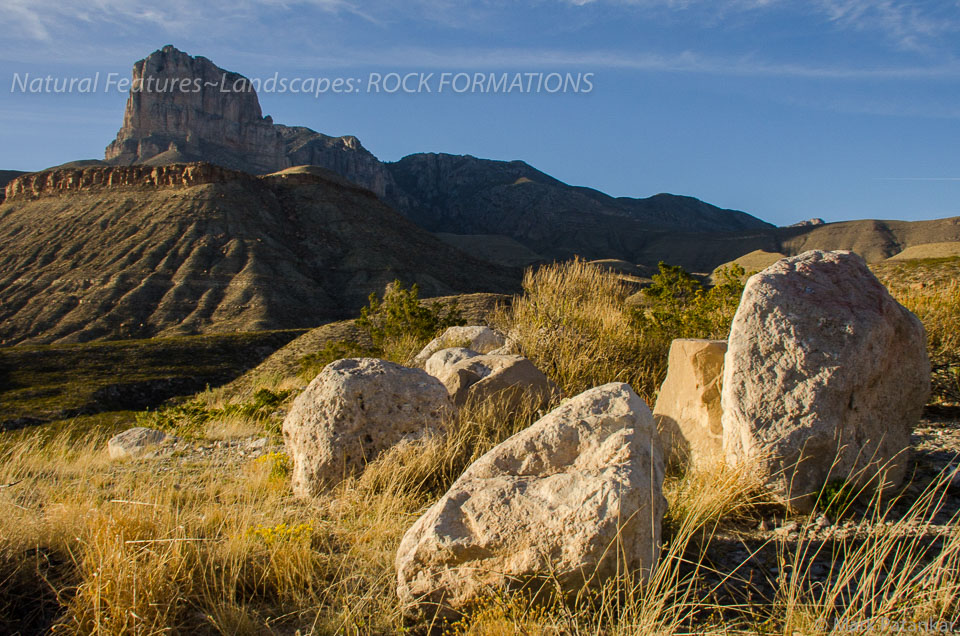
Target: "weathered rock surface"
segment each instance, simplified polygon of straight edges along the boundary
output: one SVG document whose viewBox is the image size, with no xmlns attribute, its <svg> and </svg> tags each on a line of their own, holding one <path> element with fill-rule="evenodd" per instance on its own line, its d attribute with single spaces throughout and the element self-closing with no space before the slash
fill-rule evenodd
<svg viewBox="0 0 960 636">
<path fill-rule="evenodd" d="M 360 470 L 382 452 L 403 441 L 440 431 L 446 418 L 453 414 L 450 400 L 442 384 L 424 371 L 373 358 L 355 358 L 336 361 L 328 365 L 294 401 L 282 425 L 285 446 L 294 464 L 292 480 L 295 493 L 300 496 L 312 496 Z"/>
<path fill-rule="evenodd" d="M 545 406 L 559 390 L 532 362 L 522 356 L 512 355 L 488 355 L 463 356 L 459 361 L 456 355 L 451 355 L 446 363 L 435 357 L 431 357 L 431 368 L 450 394 L 452 400 L 458 407 L 470 403 L 474 404 L 495 398 L 508 401 L 508 410 L 516 409 L 522 402 L 529 402 L 531 407 L 535 409 Z"/>
<path fill-rule="evenodd" d="M 661 387 L 653 413 L 668 462 L 672 461 L 695 465 L 699 463 L 723 460 L 722 447 L 723 433 L 721 419 L 721 383 L 727 343 L 721 340 L 677 339 L 671 343 L 666 380 Z"/>
<path fill-rule="evenodd" d="M 269 172 L 288 167 L 282 140 L 269 117 L 263 117 L 254 87 L 247 78 L 220 68 L 204 57 L 192 57 L 169 45 L 134 64 L 132 86 L 125 111 L 123 125 L 116 138 L 105 150 L 105 160 L 121 165 L 144 162 L 167 152 L 180 155 L 175 162 L 182 162 L 185 155 L 196 159 L 216 157 L 218 164 L 235 169 L 247 169 L 253 173 Z"/>
<path fill-rule="evenodd" d="M 191 56 L 170 45 L 133 64 L 132 85 L 140 90 L 131 90 L 125 110 L 123 126 L 105 152 L 106 162 L 116 165 L 143 163 L 158 165 L 203 161 L 255 174 L 271 173 L 295 166 L 307 164 L 324 167 L 396 203 L 404 203 L 406 199 L 386 167 L 353 136 L 331 137 L 303 127 L 288 127 L 274 124 L 271 117 L 262 114 L 254 82 L 239 74 L 222 69 L 206 58 Z"/>
<path fill-rule="evenodd" d="M 142 457 L 155 451 L 158 446 L 167 442 L 176 441 L 176 437 L 172 437 L 161 431 L 144 427 L 134 427 L 112 437 L 108 442 L 108 451 L 110 459 L 124 459 Z"/>
<path fill-rule="evenodd" d="M 416 366 L 422 366 L 435 353 L 446 348 L 465 348 L 483 354 L 503 346 L 506 341 L 505 337 L 499 332 L 486 326 L 475 326 L 455 326 L 447 328 L 443 334 L 429 342 L 415 357 L 412 362 Z"/>
<path fill-rule="evenodd" d="M 517 587 L 555 576 L 564 591 L 577 591 L 586 584 L 597 585 L 626 567 L 646 578 L 658 560 L 661 523 L 667 504 L 661 493 L 664 467 L 656 432 L 648 406 L 625 384 L 611 383 L 582 393 L 479 458 L 406 533 L 397 553 L 398 593 L 407 611 L 453 616 L 489 590 Z"/>
<path fill-rule="evenodd" d="M 424 368 L 427 373 L 438 378 L 445 373 L 448 368 L 464 360 L 482 355 L 473 350 L 461 347 L 451 347 L 453 348 L 443 349 L 433 354 L 425 363 Z"/>
<path fill-rule="evenodd" d="M 407 204 L 408 196 L 399 189 L 392 175 L 383 163 L 364 147 L 357 137 L 350 135 L 335 137 L 322 134 L 305 127 L 274 125 L 283 140 L 288 166 L 314 165 L 324 167 L 368 189 L 394 206 Z"/>
<path fill-rule="evenodd" d="M 106 191 L 117 192 L 125 189 L 188 188 L 202 185 L 235 181 L 255 182 L 256 178 L 208 163 L 193 163 L 161 166 L 138 165 L 134 166 L 104 167 L 99 166 L 80 169 L 57 169 L 25 174 L 10 181 L 5 188 L 5 200 L 12 202 L 26 199 L 77 194 L 82 193 L 86 194 Z"/>
<path fill-rule="evenodd" d="M 876 479 L 882 466 L 885 473 L 884 487 L 901 482 L 907 466 L 910 434 L 929 396 L 930 367 L 926 352 L 924 328 L 918 319 L 894 299 L 854 253 L 812 251 L 778 262 L 749 279 L 731 329 L 724 371 L 722 397 L 723 447 L 729 462 L 752 459 L 775 492 L 790 506 L 801 511 L 810 509 L 814 496 L 828 480 L 841 479 L 862 483 Z"/>
</svg>

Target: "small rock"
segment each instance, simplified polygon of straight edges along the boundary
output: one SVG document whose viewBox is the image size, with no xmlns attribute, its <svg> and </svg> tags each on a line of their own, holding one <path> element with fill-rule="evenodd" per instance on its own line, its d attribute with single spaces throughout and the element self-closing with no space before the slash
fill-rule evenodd
<svg viewBox="0 0 960 636">
<path fill-rule="evenodd" d="M 775 533 L 779 535 L 788 535 L 795 532 L 798 528 L 798 524 L 794 521 L 790 521 L 779 527 L 774 530 Z"/>
<path fill-rule="evenodd" d="M 462 347 L 453 347 L 438 351 L 432 355 L 425 363 L 424 368 L 427 373 L 438 378 L 449 368 L 463 360 L 476 357 L 480 355 L 478 352 Z"/>
<path fill-rule="evenodd" d="M 251 451 L 254 450 L 262 449 L 266 446 L 268 442 L 267 438 L 258 438 L 251 441 L 246 445 L 246 449 Z"/>
<path fill-rule="evenodd" d="M 114 436 L 108 442 L 108 451 L 111 459 L 119 459 L 140 457 L 145 455 L 158 445 L 168 442 L 173 442 L 177 439 L 161 431 L 144 427 L 135 427 Z"/>
<path fill-rule="evenodd" d="M 505 344 L 506 340 L 502 333 L 485 326 L 455 326 L 449 328 L 440 336 L 429 343 L 414 357 L 411 364 L 422 367 L 431 356 L 438 351 L 452 347 L 465 348 L 483 354 L 501 347 Z"/>
<path fill-rule="evenodd" d="M 510 401 L 511 405 L 516 406 L 522 401 L 532 400 L 534 409 L 545 406 L 553 395 L 560 391 L 529 359 L 514 355 L 494 356 L 490 354 L 470 356 L 457 360 L 456 356 L 450 356 L 451 364 L 441 364 L 436 356 L 431 358 L 432 366 L 437 373 L 436 377 L 443 383 L 455 405 L 459 407 L 471 402 L 476 403 L 496 397 L 502 397 Z"/>
</svg>

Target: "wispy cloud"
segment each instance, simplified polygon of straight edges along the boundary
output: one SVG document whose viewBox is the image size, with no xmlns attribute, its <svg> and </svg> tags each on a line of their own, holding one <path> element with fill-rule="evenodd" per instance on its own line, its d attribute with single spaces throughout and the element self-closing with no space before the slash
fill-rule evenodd
<svg viewBox="0 0 960 636">
<path fill-rule="evenodd" d="M 877 31 L 886 35 L 893 43 L 902 48 L 929 52 L 932 42 L 940 38 L 960 31 L 960 19 L 957 14 L 958 7 L 930 6 L 923 8 L 915 2 L 905 2 L 898 0 L 819 0 L 819 7 L 829 21 L 843 28 L 864 31 Z"/>
<path fill-rule="evenodd" d="M 630 70 L 646 72 L 699 74 L 729 76 L 801 78 L 830 80 L 863 79 L 935 80 L 960 78 L 960 63 L 949 63 L 933 66 L 882 66 L 868 67 L 813 65 L 768 62 L 752 56 L 730 57 L 701 54 L 690 50 L 669 54 L 654 52 L 582 51 L 512 48 L 439 48 L 393 47 L 379 51 L 369 50 L 346 51 L 323 60 L 327 66 L 349 67 L 386 64 L 401 67 L 453 70 L 468 69 L 573 68 L 585 71 Z"/>
<path fill-rule="evenodd" d="M 935 45 L 941 38 L 953 37 L 960 33 L 960 4 L 952 2 L 919 3 L 907 0 L 559 0 L 570 5 L 583 6 L 604 4 L 635 8 L 640 10 L 680 12 L 710 20 L 743 13 L 788 10 L 807 14 L 843 30 L 880 33 L 898 48 L 930 53 L 943 50 Z"/>
<path fill-rule="evenodd" d="M 307 8 L 335 16 L 355 16 L 384 28 L 406 11 L 414 17 L 454 27 L 460 21 L 488 19 L 518 6 L 503 0 L 479 0 L 469 3 L 446 0 L 410 0 L 400 7 L 394 0 L 376 0 L 362 3 L 350 0 L 170 0 L 159 6 L 152 0 L 5 0 L 8 23 L 2 38 L 23 37 L 47 43 L 45 49 L 27 44 L 3 47 L 0 58 L 10 60 L 20 53 L 21 61 L 62 60 L 65 48 L 72 51 L 72 59 L 83 59 L 88 52 L 91 60 L 122 59 L 126 62 L 150 52 L 139 48 L 147 31 L 153 46 L 186 40 L 220 42 L 219 51 L 237 39 L 237 33 L 249 33 L 249 27 L 277 14 L 292 15 Z M 272 54 L 277 68 L 344 68 L 374 65 L 454 69 L 483 69 L 557 66 L 599 71 L 609 69 L 730 76 L 801 78 L 832 80 L 952 80 L 960 77 L 960 60 L 951 55 L 918 59 L 911 63 L 833 64 L 809 56 L 777 61 L 757 53 L 708 53 L 691 50 L 643 52 L 615 46 L 607 50 L 550 49 L 536 46 L 510 48 L 487 46 L 473 38 L 474 46 L 458 47 L 454 45 L 405 46 L 385 37 L 381 43 L 324 42 L 324 37 L 298 46 L 283 41 L 252 54 L 240 45 L 233 50 L 236 60 L 248 58 L 261 69 Z M 683 12 L 696 16 L 788 10 L 815 15 L 839 29 L 881 30 L 903 47 L 924 48 L 925 42 L 960 32 L 960 4 L 939 11 L 898 0 L 527 0 L 527 5 L 542 7 L 558 2 L 574 5 L 615 5 L 637 9 Z M 116 29 L 134 37 L 102 39 L 78 34 L 77 24 Z M 215 40 L 209 34 L 213 28 L 228 36 Z M 212 51 L 188 51 L 209 56 Z"/>
<path fill-rule="evenodd" d="M 29 37 L 48 42 L 53 33 L 72 30 L 78 22 L 90 24 L 112 24 L 120 26 L 135 24 L 151 26 L 167 33 L 175 34 L 210 27 L 212 20 L 227 21 L 238 18 L 248 18 L 279 10 L 291 10 L 308 7 L 332 13 L 348 13 L 368 19 L 373 19 L 352 2 L 345 0 L 238 0 L 230 2 L 223 0 L 207 0 L 201 3 L 190 0 L 168 0 L 161 4 L 148 0 L 5 0 L 4 7 L 6 13 L 8 34 L 22 32 Z"/>
</svg>

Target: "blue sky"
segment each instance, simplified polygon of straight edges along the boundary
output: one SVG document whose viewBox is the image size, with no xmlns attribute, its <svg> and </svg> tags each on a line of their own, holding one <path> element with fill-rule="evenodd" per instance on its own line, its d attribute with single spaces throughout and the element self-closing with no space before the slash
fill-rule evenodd
<svg viewBox="0 0 960 636">
<path fill-rule="evenodd" d="M 440 94 L 261 94 L 262 109 L 279 123 L 307 126 L 331 135 L 354 134 L 382 160 L 395 160 L 409 153 L 431 151 L 523 160 L 568 183 L 593 187 L 617 196 L 648 196 L 662 191 L 690 195 L 724 207 L 740 209 L 781 225 L 820 215 L 830 221 L 858 218 L 921 219 L 960 215 L 960 1 L 852 0 L 496 0 L 457 2 L 446 0 L 272 0 L 266 1 L 0 0 L 5 18 L 0 41 L 0 168 L 34 170 L 80 158 L 99 158 L 121 124 L 125 95 L 101 89 L 92 94 L 25 94 L 13 89 L 13 75 L 83 77 L 95 73 L 128 75 L 132 63 L 168 43 L 250 77 L 369 77 L 369 73 L 594 73 L 590 93 Z"/>
</svg>

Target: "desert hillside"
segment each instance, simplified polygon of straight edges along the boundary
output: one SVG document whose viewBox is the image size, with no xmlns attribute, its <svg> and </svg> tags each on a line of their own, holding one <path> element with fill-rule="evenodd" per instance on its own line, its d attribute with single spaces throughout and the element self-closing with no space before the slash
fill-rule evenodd
<svg viewBox="0 0 960 636">
<path fill-rule="evenodd" d="M 434 238 L 383 204 L 370 192 L 322 169 L 258 177 L 205 164 L 159 167 L 138 166 L 54 171 L 23 176 L 7 185 L 7 198 L 0 210 L 0 339 L 4 344 L 75 341 L 180 334 L 308 327 L 356 313 L 369 296 L 396 278 L 419 285 L 425 297 L 468 291 L 504 292 L 515 289 L 520 275 L 513 270 L 479 261 Z"/>
<path fill-rule="evenodd" d="M 741 232 L 687 233 L 662 232 L 649 234 L 646 241 L 637 246 L 635 257 L 637 263 L 655 263 L 660 261 L 681 265 L 690 271 L 709 272 L 721 265 L 755 252 L 792 256 L 811 249 L 855 251 L 871 263 L 879 262 L 912 247 L 936 243 L 955 243 L 960 241 L 960 216 L 926 221 L 896 221 L 862 220 L 755 230 Z"/>
</svg>

